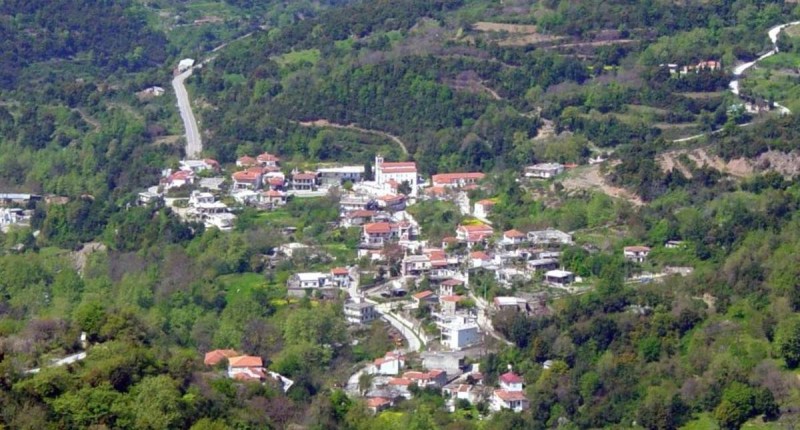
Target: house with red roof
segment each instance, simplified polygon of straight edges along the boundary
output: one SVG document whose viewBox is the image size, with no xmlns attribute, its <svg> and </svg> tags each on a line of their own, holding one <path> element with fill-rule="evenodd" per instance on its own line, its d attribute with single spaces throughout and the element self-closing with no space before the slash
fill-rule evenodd
<svg viewBox="0 0 800 430">
<path fill-rule="evenodd" d="M 509 409 L 515 412 L 521 412 L 530 408 L 530 403 L 523 391 L 523 379 L 518 375 L 510 371 L 499 377 L 499 381 L 500 389 L 494 390 L 491 400 L 490 408 L 494 411 L 499 411 L 505 409 Z"/>
<path fill-rule="evenodd" d="M 376 222 L 374 223 L 369 223 L 364 225 L 362 229 L 362 244 L 370 246 L 377 246 L 381 247 L 390 241 L 397 238 L 398 232 L 397 225 L 387 222 Z"/>
<path fill-rule="evenodd" d="M 494 391 L 491 400 L 490 408 L 494 411 L 500 411 L 504 409 L 508 409 L 517 412 L 522 412 L 530 408 L 530 402 L 522 391 L 510 391 L 499 389 Z"/>
<path fill-rule="evenodd" d="M 387 194 L 376 198 L 376 200 L 378 207 L 384 210 L 392 212 L 396 212 L 404 210 L 406 207 L 406 196 L 399 194 Z"/>
<path fill-rule="evenodd" d="M 167 177 L 161 180 L 161 184 L 164 188 L 166 190 L 192 184 L 196 181 L 196 177 L 193 171 L 179 170 L 169 174 Z"/>
<path fill-rule="evenodd" d="M 476 218 L 483 219 L 488 219 L 492 209 L 496 204 L 496 202 L 492 200 L 488 199 L 484 199 L 474 203 L 473 214 Z"/>
<path fill-rule="evenodd" d="M 623 252 L 624 258 L 629 261 L 640 263 L 644 262 L 648 256 L 652 248 L 645 246 L 628 246 L 623 248 Z"/>
<path fill-rule="evenodd" d="M 237 167 L 241 167 L 246 168 L 255 166 L 258 164 L 256 159 L 252 157 L 245 155 L 236 160 L 236 165 Z"/>
<path fill-rule="evenodd" d="M 270 166 L 271 167 L 277 167 L 280 160 L 278 157 L 272 154 L 266 152 L 257 156 L 256 159 L 257 164 L 264 167 Z"/>
<path fill-rule="evenodd" d="M 248 170 L 233 173 L 232 177 L 234 190 L 240 190 L 245 189 L 254 191 L 261 188 L 263 175 L 260 171 L 248 169 Z"/>
<path fill-rule="evenodd" d="M 287 201 L 287 197 L 284 192 L 270 189 L 262 192 L 260 196 L 260 202 L 263 204 L 273 208 L 285 205 Z"/>
<path fill-rule="evenodd" d="M 352 279 L 350 275 L 350 271 L 345 267 L 337 267 L 330 270 L 330 283 L 334 286 L 341 288 L 349 288 Z"/>
<path fill-rule="evenodd" d="M 486 252 L 482 251 L 474 251 L 469 254 L 469 259 L 470 267 L 475 268 L 484 267 L 482 266 L 487 265 L 493 260 Z"/>
<path fill-rule="evenodd" d="M 367 372 L 374 375 L 398 375 L 405 366 L 405 356 L 397 352 L 389 351 L 382 357 L 375 359 L 372 364 L 367 368 Z"/>
<path fill-rule="evenodd" d="M 374 218 L 377 214 L 377 211 L 372 210 L 360 209 L 347 211 L 342 218 L 341 225 L 346 228 L 353 227 L 361 226 L 367 223 L 372 222 Z"/>
<path fill-rule="evenodd" d="M 228 376 L 233 379 L 242 380 L 262 380 L 265 376 L 265 371 L 261 357 L 244 355 L 230 357 L 228 361 Z"/>
<path fill-rule="evenodd" d="M 412 295 L 412 299 L 415 301 L 418 306 L 424 303 L 434 303 L 438 301 L 438 297 L 432 290 L 426 290 Z"/>
<path fill-rule="evenodd" d="M 402 379 L 407 379 L 421 388 L 430 387 L 442 388 L 447 382 L 447 372 L 441 369 L 432 369 L 427 372 L 411 371 L 405 372 Z"/>
<path fill-rule="evenodd" d="M 374 397 L 367 399 L 366 405 L 368 410 L 370 410 L 374 415 L 386 409 L 390 408 L 393 404 L 392 400 L 382 397 Z"/>
<path fill-rule="evenodd" d="M 445 173 L 432 175 L 431 182 L 434 187 L 458 188 L 462 188 L 467 186 L 476 184 L 484 178 L 486 174 L 479 172 L 467 172 L 463 173 Z"/>
<path fill-rule="evenodd" d="M 527 235 L 520 231 L 515 229 L 511 229 L 503 233 L 502 241 L 501 242 L 506 245 L 517 245 L 523 243 L 527 239 Z"/>
<path fill-rule="evenodd" d="M 453 278 L 450 278 L 440 283 L 439 288 L 439 295 L 443 297 L 446 296 L 454 296 L 456 288 L 464 285 L 466 283 L 462 280 Z"/>
<path fill-rule="evenodd" d="M 241 355 L 237 351 L 229 349 L 218 349 L 211 351 L 207 352 L 204 357 L 204 364 L 207 366 L 215 366 L 220 363 L 224 359 L 229 359 Z"/>
<path fill-rule="evenodd" d="M 483 223 L 476 223 L 478 224 L 463 225 L 459 225 L 456 230 L 456 237 L 459 241 L 471 244 L 483 241 L 493 235 L 493 228 Z"/>
<path fill-rule="evenodd" d="M 316 187 L 316 180 L 317 178 L 316 173 L 310 172 L 304 172 L 302 173 L 294 173 L 292 176 L 292 188 L 296 190 L 313 191 Z"/>
</svg>

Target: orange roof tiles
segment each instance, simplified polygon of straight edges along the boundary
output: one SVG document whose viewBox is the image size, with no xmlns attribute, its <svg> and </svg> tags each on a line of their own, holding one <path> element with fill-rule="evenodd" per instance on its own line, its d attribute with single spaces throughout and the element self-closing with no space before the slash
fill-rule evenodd
<svg viewBox="0 0 800 430">
<path fill-rule="evenodd" d="M 229 365 L 232 367 L 263 367 L 263 362 L 261 357 L 243 355 L 245 356 L 241 356 L 233 357 L 229 359 Z"/>
<path fill-rule="evenodd" d="M 219 349 L 207 352 L 204 357 L 204 364 L 208 366 L 213 366 L 217 364 L 224 359 L 234 357 L 240 355 L 237 351 L 229 349 Z"/>
</svg>

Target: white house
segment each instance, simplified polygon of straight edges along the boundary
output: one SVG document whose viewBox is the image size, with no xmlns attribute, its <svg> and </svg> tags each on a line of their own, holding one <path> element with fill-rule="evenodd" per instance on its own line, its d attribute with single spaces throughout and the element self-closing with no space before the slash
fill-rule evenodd
<svg viewBox="0 0 800 430">
<path fill-rule="evenodd" d="M 527 232 L 527 236 L 532 245 L 570 245 L 574 242 L 570 234 L 554 229 L 549 228 L 545 230 Z"/>
<path fill-rule="evenodd" d="M 476 184 L 484 178 L 486 174 L 479 172 L 467 172 L 463 173 L 445 173 L 432 175 L 432 187 L 457 188 L 461 188 Z"/>
<path fill-rule="evenodd" d="M 456 228 L 456 239 L 462 242 L 473 243 L 482 241 L 492 236 L 493 232 L 492 228 L 486 224 L 478 223 L 479 224 L 465 225 L 461 225 Z"/>
<path fill-rule="evenodd" d="M 261 188 L 262 184 L 263 174 L 258 171 L 253 169 L 243 171 L 235 172 L 232 176 L 234 190 L 243 189 L 256 190 Z"/>
<path fill-rule="evenodd" d="M 520 244 L 525 241 L 527 237 L 526 234 L 514 229 L 503 232 L 503 237 L 501 243 L 505 245 L 516 245 Z"/>
<path fill-rule="evenodd" d="M 362 182 L 364 176 L 365 170 L 364 166 L 354 165 L 350 166 L 317 168 L 316 172 L 320 182 L 323 185 L 329 186 L 334 185 L 340 185 L 348 181 L 352 183 Z"/>
<path fill-rule="evenodd" d="M 418 276 L 430 270 L 432 266 L 429 256 L 422 254 L 424 255 L 406 255 L 403 259 L 401 265 L 403 276 Z"/>
<path fill-rule="evenodd" d="M 349 288 L 352 281 L 349 270 L 344 267 L 337 267 L 330 270 L 330 283 L 334 286 L 341 288 Z"/>
<path fill-rule="evenodd" d="M 575 281 L 575 277 L 573 273 L 568 271 L 562 270 L 550 270 L 544 274 L 545 282 L 555 285 L 562 286 L 568 285 Z"/>
<path fill-rule="evenodd" d="M 640 263 L 644 262 L 652 249 L 646 246 L 628 246 L 623 248 L 623 254 L 625 259 L 631 261 L 635 262 Z"/>
<path fill-rule="evenodd" d="M 405 357 L 400 353 L 389 351 L 382 357 L 374 360 L 372 364 L 368 367 L 367 372 L 376 375 L 398 375 L 405 366 Z"/>
<path fill-rule="evenodd" d="M 475 203 L 473 211 L 473 215 L 477 218 L 482 219 L 487 219 L 491 213 L 492 209 L 496 204 L 493 200 L 485 199 L 479 201 Z"/>
<path fill-rule="evenodd" d="M 508 409 L 517 412 L 521 412 L 530 408 L 530 403 L 524 394 L 523 389 L 523 381 L 521 377 L 512 372 L 507 372 L 499 377 L 499 381 L 500 389 L 494 390 L 491 401 L 490 408 L 494 411 L 499 411 L 504 409 Z"/>
<path fill-rule="evenodd" d="M 201 160 L 181 160 L 179 164 L 180 170 L 191 171 L 195 173 L 199 173 L 203 171 L 214 170 L 219 170 L 220 166 L 216 160 L 210 159 L 203 159 Z"/>
<path fill-rule="evenodd" d="M 379 187 L 389 190 L 395 189 L 404 182 L 408 183 L 411 189 L 410 194 L 411 197 L 416 197 L 418 190 L 418 176 L 416 162 L 385 162 L 382 156 L 378 155 L 375 158 L 375 181 Z"/>
<path fill-rule="evenodd" d="M 542 163 L 534 165 L 525 167 L 525 177 L 548 179 L 552 178 L 556 176 L 564 171 L 564 165 L 557 163 Z"/>
<path fill-rule="evenodd" d="M 266 152 L 261 154 L 256 157 L 256 163 L 263 167 L 277 167 L 280 161 L 280 158 L 272 154 Z"/>
<path fill-rule="evenodd" d="M 479 328 L 474 318 L 468 316 L 456 315 L 437 322 L 437 325 L 441 332 L 441 336 L 440 340 L 442 345 L 451 350 L 460 350 L 474 345 L 480 343 L 481 339 L 479 332 Z"/>
<path fill-rule="evenodd" d="M 321 288 L 329 282 L 330 278 L 329 274 L 318 272 L 306 272 L 302 273 L 297 273 L 291 276 L 287 282 L 287 286 L 291 289 L 312 289 Z"/>
<path fill-rule="evenodd" d="M 344 312 L 347 322 L 351 324 L 367 324 L 380 316 L 376 311 L 374 305 L 370 303 L 357 301 L 355 302 L 349 302 L 344 304 Z"/>
</svg>

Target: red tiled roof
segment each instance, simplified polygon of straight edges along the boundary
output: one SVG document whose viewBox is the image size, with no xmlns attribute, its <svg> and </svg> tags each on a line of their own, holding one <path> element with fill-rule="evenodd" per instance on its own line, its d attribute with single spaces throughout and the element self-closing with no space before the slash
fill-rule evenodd
<svg viewBox="0 0 800 430">
<path fill-rule="evenodd" d="M 507 372 L 499 377 L 500 381 L 507 384 L 511 384 L 522 383 L 523 379 L 518 375 L 512 372 Z"/>
<path fill-rule="evenodd" d="M 440 301 L 445 302 L 453 302 L 457 303 L 463 300 L 463 297 L 458 295 L 451 295 L 453 296 L 448 296 L 440 297 Z"/>
<path fill-rule="evenodd" d="M 388 382 L 389 385 L 402 386 L 408 386 L 412 384 L 413 383 L 412 381 L 408 379 L 403 377 L 404 378 L 390 378 Z"/>
<path fill-rule="evenodd" d="M 260 173 L 255 172 L 251 171 L 238 171 L 240 172 L 235 172 L 232 176 L 235 182 L 250 182 L 254 183 L 258 181 L 259 177 L 261 176 Z"/>
<path fill-rule="evenodd" d="M 414 173 L 417 171 L 416 162 L 384 162 L 379 165 L 383 173 Z"/>
<path fill-rule="evenodd" d="M 456 286 L 464 284 L 465 283 L 461 280 L 455 279 L 449 279 L 442 282 L 441 285 L 448 286 Z"/>
<path fill-rule="evenodd" d="M 377 211 L 359 209 L 358 210 L 354 210 L 346 213 L 346 217 L 351 219 L 354 218 L 370 218 L 376 215 Z"/>
<path fill-rule="evenodd" d="M 477 205 L 488 206 L 492 206 L 496 205 L 496 202 L 492 200 L 488 199 L 484 199 L 477 202 L 476 203 Z"/>
<path fill-rule="evenodd" d="M 504 236 L 511 238 L 518 238 L 525 237 L 527 236 L 523 233 L 515 229 L 513 229 L 505 232 L 504 231 Z"/>
<path fill-rule="evenodd" d="M 312 173 L 299 173 L 294 175 L 293 176 L 293 180 L 315 180 L 316 178 L 316 174 Z"/>
<path fill-rule="evenodd" d="M 386 405 L 390 405 L 391 401 L 388 399 L 380 397 L 376 397 L 374 398 L 369 398 L 367 401 L 367 407 L 374 408 L 378 408 Z"/>
<path fill-rule="evenodd" d="M 207 352 L 204 357 L 204 364 L 208 366 L 213 366 L 217 364 L 225 358 L 229 358 L 234 357 L 240 355 L 237 351 L 229 349 L 218 349 L 211 351 Z"/>
<path fill-rule="evenodd" d="M 628 247 L 624 247 L 624 251 L 627 252 L 648 252 L 652 249 L 651 248 L 646 246 L 626 246 Z"/>
<path fill-rule="evenodd" d="M 457 229 L 465 231 L 469 233 L 484 233 L 491 234 L 493 231 L 492 227 L 481 223 L 477 224 L 469 225 L 459 225 Z"/>
<path fill-rule="evenodd" d="M 446 193 L 447 189 L 441 186 L 434 186 L 427 188 L 425 191 L 426 194 L 433 195 L 440 195 Z"/>
<path fill-rule="evenodd" d="M 261 357 L 253 356 L 247 356 L 243 356 L 233 357 L 229 359 L 229 365 L 232 367 L 263 367 L 263 362 Z"/>
<path fill-rule="evenodd" d="M 368 234 L 386 234 L 391 232 L 391 225 L 387 222 L 379 222 L 377 223 L 371 223 L 364 225 L 364 231 Z"/>
<path fill-rule="evenodd" d="M 349 275 L 349 272 L 347 268 L 339 267 L 331 269 L 331 273 L 334 275 Z"/>
<path fill-rule="evenodd" d="M 385 195 L 380 197 L 377 199 L 386 202 L 391 202 L 400 201 L 405 199 L 405 196 L 401 195 Z"/>
<path fill-rule="evenodd" d="M 280 186 L 284 185 L 284 178 L 274 177 L 268 179 L 269 184 L 275 186 Z"/>
<path fill-rule="evenodd" d="M 204 159 L 204 162 L 209 165 L 216 168 L 219 167 L 219 162 L 216 160 L 208 158 L 209 159 Z"/>
<path fill-rule="evenodd" d="M 433 296 L 434 294 L 432 291 L 428 290 L 414 294 L 412 297 L 419 300 L 427 298 Z"/>
<path fill-rule="evenodd" d="M 476 251 L 470 253 L 470 258 L 480 260 L 486 261 L 491 259 L 491 257 L 486 253 L 482 251 Z"/>
<path fill-rule="evenodd" d="M 517 401 L 522 401 L 527 400 L 527 398 L 524 393 L 525 392 L 519 391 L 495 390 L 493 394 L 506 402 Z"/>
<path fill-rule="evenodd" d="M 456 183 L 463 180 L 480 180 L 484 178 L 486 174 L 479 172 L 466 172 L 464 173 L 448 173 L 438 174 L 432 175 L 432 182 L 435 184 L 449 184 Z"/>
</svg>

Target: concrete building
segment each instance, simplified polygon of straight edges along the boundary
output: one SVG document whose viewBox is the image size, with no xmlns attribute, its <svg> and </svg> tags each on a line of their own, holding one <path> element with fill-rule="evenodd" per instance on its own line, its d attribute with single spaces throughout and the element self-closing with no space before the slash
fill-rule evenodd
<svg viewBox="0 0 800 430">
<path fill-rule="evenodd" d="M 527 232 L 528 240 L 533 246 L 548 245 L 570 245 L 574 243 L 571 235 L 562 231 L 549 228 L 545 230 Z"/>
<path fill-rule="evenodd" d="M 652 248 L 645 246 L 628 246 L 623 248 L 623 252 L 624 258 L 629 261 L 640 263 L 644 262 L 647 258 Z"/>
<path fill-rule="evenodd" d="M 555 285 L 561 286 L 565 286 L 570 284 L 575 281 L 575 277 L 573 273 L 568 271 L 562 270 L 551 270 L 546 272 L 544 278 L 546 282 Z"/>
<path fill-rule="evenodd" d="M 418 191 L 418 176 L 416 162 L 385 162 L 382 156 L 378 155 L 375 159 L 375 181 L 379 187 L 383 188 L 390 192 L 390 190 L 396 190 L 398 186 L 404 182 L 408 183 L 411 189 L 409 195 L 416 198 Z"/>
<path fill-rule="evenodd" d="M 556 163 L 542 163 L 534 165 L 525 167 L 525 177 L 545 179 L 549 179 L 556 176 L 564 171 L 564 165 Z"/>
<path fill-rule="evenodd" d="M 477 344 L 481 342 L 481 338 L 479 332 L 479 327 L 474 317 L 466 315 L 439 315 L 437 319 L 436 324 L 441 333 L 440 340 L 443 346 L 451 350 L 461 350 Z"/>
<path fill-rule="evenodd" d="M 316 172 L 321 185 L 326 186 L 340 185 L 346 182 L 356 183 L 362 181 L 364 176 L 365 170 L 364 166 L 353 165 L 353 166 L 330 167 L 318 168 Z"/>
<path fill-rule="evenodd" d="M 377 319 L 379 315 L 376 311 L 374 305 L 370 303 L 357 301 L 353 302 L 349 302 L 344 304 L 344 311 L 347 322 L 351 324 L 367 324 Z"/>
</svg>

